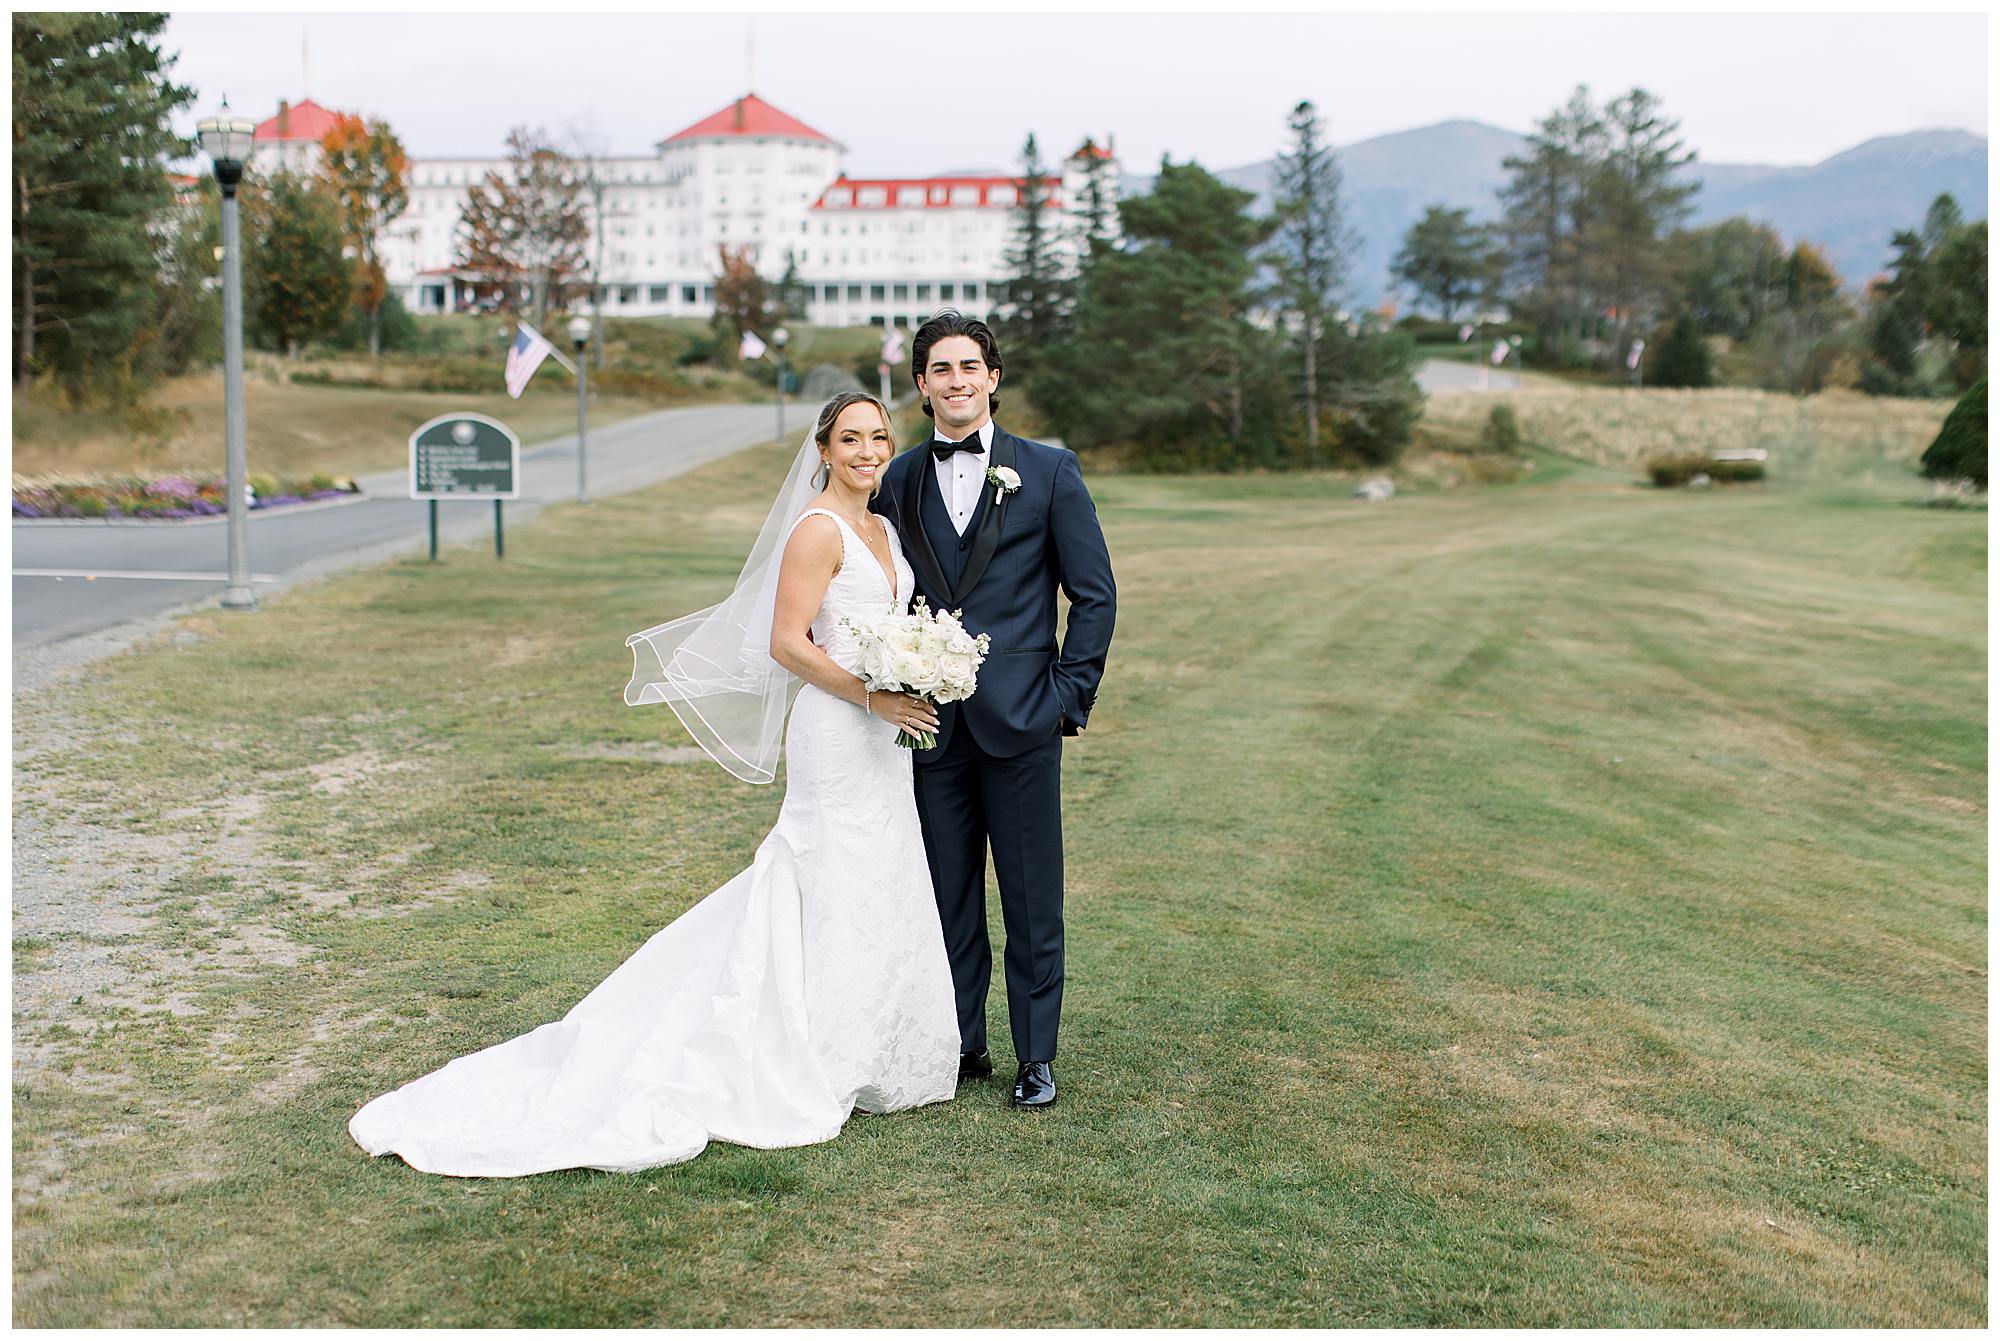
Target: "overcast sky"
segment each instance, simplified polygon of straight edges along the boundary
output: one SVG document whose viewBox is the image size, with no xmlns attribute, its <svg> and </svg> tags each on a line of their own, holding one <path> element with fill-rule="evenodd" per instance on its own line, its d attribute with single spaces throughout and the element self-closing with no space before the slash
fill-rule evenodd
<svg viewBox="0 0 2000 1341">
<path fill-rule="evenodd" d="M 388 118 L 414 157 L 498 156 L 510 125 L 594 126 L 614 152 L 636 153 L 729 102 L 751 84 L 745 30 L 754 30 L 754 91 L 845 145 L 854 175 L 922 175 L 956 168 L 1011 165 L 1028 130 L 1057 152 L 1110 133 L 1127 171 L 1151 173 L 1163 153 L 1222 169 L 1270 157 L 1282 142 L 1285 113 L 1301 97 L 1317 102 L 1336 144 L 1461 117 L 1525 132 L 1582 81 L 1600 100 L 1638 84 L 1659 96 L 1705 162 L 1808 164 L 1874 136 L 1945 126 L 1987 133 L 1987 18 L 1984 14 L 1882 15 L 1163 15 L 1111 14 L 649 15 L 175 13 L 163 45 L 180 56 L 173 75 L 198 91 L 183 130 L 222 100 L 260 119 L 305 92 L 328 107 Z"/>
</svg>

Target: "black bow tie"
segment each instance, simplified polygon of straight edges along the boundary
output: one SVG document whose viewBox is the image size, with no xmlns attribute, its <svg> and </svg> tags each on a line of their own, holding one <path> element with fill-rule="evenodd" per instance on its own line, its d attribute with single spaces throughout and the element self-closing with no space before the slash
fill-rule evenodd
<svg viewBox="0 0 2000 1341">
<path fill-rule="evenodd" d="M 965 440 L 957 442 L 949 442 L 935 438 L 928 444 L 938 462 L 947 461 L 955 453 L 961 451 L 979 453 L 983 448 L 979 435 L 975 434 Z"/>
</svg>

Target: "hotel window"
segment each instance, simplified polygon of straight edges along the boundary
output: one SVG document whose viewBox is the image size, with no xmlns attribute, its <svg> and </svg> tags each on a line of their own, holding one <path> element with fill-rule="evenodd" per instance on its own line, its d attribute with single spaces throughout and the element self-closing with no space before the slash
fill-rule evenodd
<svg viewBox="0 0 2000 1341">
<path fill-rule="evenodd" d="M 870 285 L 870 297 L 871 301 L 880 302 L 885 300 L 886 296 L 885 286 L 880 284 Z"/>
<path fill-rule="evenodd" d="M 923 206 L 925 198 L 925 193 L 922 187 L 903 187 L 898 192 L 898 203 L 900 207 L 911 208 Z"/>
<path fill-rule="evenodd" d="M 896 284 L 894 287 L 894 297 L 896 301 L 901 302 L 909 301 L 908 285 L 904 284 Z"/>
<path fill-rule="evenodd" d="M 948 303 L 954 301 L 955 285 L 948 283 L 940 283 L 939 288 L 939 301 Z"/>
<path fill-rule="evenodd" d="M 967 302 L 977 301 L 979 296 L 979 287 L 977 283 L 968 282 L 963 285 L 963 297 Z"/>
<path fill-rule="evenodd" d="M 1016 189 L 1012 186 L 997 186 L 989 188 L 988 199 L 989 204 L 997 206 L 1013 206 L 1016 202 Z"/>
<path fill-rule="evenodd" d="M 915 300 L 920 303 L 929 301 L 931 287 L 930 283 L 920 283 L 916 285 Z"/>
<path fill-rule="evenodd" d="M 838 302 L 840 297 L 840 286 L 836 284 L 826 284 L 824 288 L 824 301 L 829 303 Z"/>
<path fill-rule="evenodd" d="M 681 300 L 683 304 L 692 305 L 697 302 L 697 287 L 693 285 L 682 285 L 681 290 Z"/>
<path fill-rule="evenodd" d="M 638 286 L 621 286 L 618 291 L 618 302 L 622 305 L 630 305 L 638 303 Z"/>
<path fill-rule="evenodd" d="M 880 187 L 864 187 L 858 194 L 858 205 L 865 207 L 873 206 L 878 207 L 886 204 L 886 188 Z"/>
<path fill-rule="evenodd" d="M 712 303 L 714 299 L 714 285 L 703 285 L 702 300 L 705 302 Z"/>
<path fill-rule="evenodd" d="M 648 301 L 657 304 L 664 304 L 670 301 L 671 290 L 670 286 L 662 285 L 649 286 L 648 295 Z"/>
<path fill-rule="evenodd" d="M 976 206 L 979 202 L 979 188 L 975 186 L 959 186 L 952 189 L 950 197 L 951 204 L 955 206 Z"/>
<path fill-rule="evenodd" d="M 851 303 L 859 303 L 862 299 L 862 286 L 857 284 L 851 284 L 847 286 L 847 301 Z"/>
</svg>

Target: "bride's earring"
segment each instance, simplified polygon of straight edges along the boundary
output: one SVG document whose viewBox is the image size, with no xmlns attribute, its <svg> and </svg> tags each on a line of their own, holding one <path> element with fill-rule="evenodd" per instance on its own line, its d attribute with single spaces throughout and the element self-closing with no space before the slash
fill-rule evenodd
<svg viewBox="0 0 2000 1341">
<path fill-rule="evenodd" d="M 821 489 L 825 488 L 830 480 L 830 461 L 823 456 L 820 469 L 815 478 L 815 487 Z"/>
</svg>

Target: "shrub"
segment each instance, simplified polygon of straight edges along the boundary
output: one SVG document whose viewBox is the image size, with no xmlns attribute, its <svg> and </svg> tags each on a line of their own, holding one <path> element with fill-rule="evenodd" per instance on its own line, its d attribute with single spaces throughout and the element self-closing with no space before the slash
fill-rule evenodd
<svg viewBox="0 0 2000 1341">
<path fill-rule="evenodd" d="M 1490 453 L 1511 455 L 1518 452 L 1523 444 L 1516 414 L 1511 405 L 1500 404 L 1493 407 L 1479 439 L 1481 449 Z"/>
<path fill-rule="evenodd" d="M 1649 458 L 1645 465 L 1655 487 L 1676 487 L 1684 485 L 1696 474 L 1704 472 L 1710 464 L 1708 456 L 1700 453 L 1679 453 Z"/>
<path fill-rule="evenodd" d="M 1675 321 L 1651 362 L 1650 377 L 1652 384 L 1659 387 L 1707 387 L 1714 383 L 1713 369 L 1709 350 L 1697 321 L 1684 315 Z"/>
<path fill-rule="evenodd" d="M 1987 381 L 1982 376 L 1960 399 L 1921 458 L 1922 473 L 1927 477 L 1942 479 L 1970 479 L 1983 491 L 1987 486 L 1988 454 L 1987 425 Z"/>
<path fill-rule="evenodd" d="M 1719 483 L 1760 481 L 1765 478 L 1765 463 L 1753 460 L 1717 460 L 1709 458 L 1705 467 L 1712 480 Z"/>
</svg>

